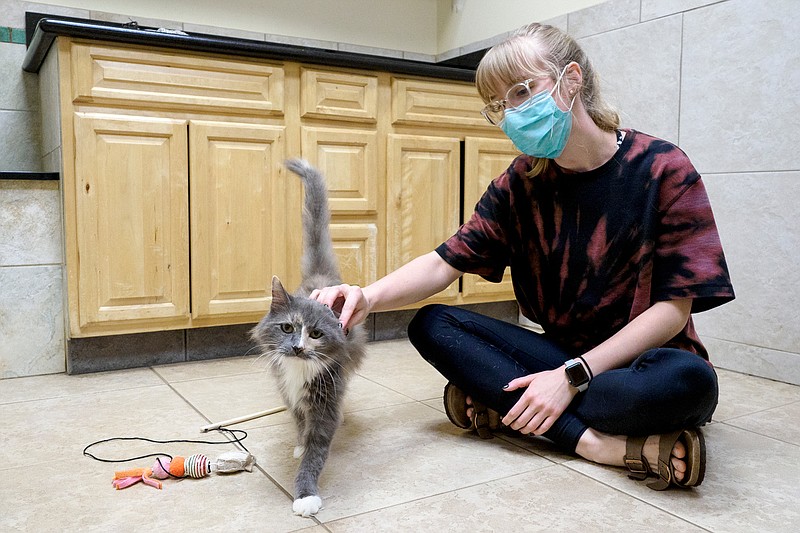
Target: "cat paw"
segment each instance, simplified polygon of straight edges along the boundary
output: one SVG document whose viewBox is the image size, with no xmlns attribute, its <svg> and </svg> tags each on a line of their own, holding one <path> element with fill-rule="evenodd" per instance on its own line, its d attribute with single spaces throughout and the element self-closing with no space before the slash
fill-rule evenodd
<svg viewBox="0 0 800 533">
<path fill-rule="evenodd" d="M 299 445 L 294 448 L 293 455 L 293 457 L 297 459 L 303 456 L 305 452 L 305 446 Z"/>
<path fill-rule="evenodd" d="M 298 515 L 304 517 L 309 517 L 317 513 L 322 508 L 322 499 L 318 496 L 308 496 L 294 500 L 292 508 L 295 515 Z"/>
</svg>

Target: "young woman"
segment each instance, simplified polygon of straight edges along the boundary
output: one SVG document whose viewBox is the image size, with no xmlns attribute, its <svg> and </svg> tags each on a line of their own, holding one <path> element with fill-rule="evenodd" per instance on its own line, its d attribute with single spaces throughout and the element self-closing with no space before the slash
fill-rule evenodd
<svg viewBox="0 0 800 533">
<path fill-rule="evenodd" d="M 729 302 L 734 295 L 711 209 L 700 177 L 682 150 L 669 143 L 633 130 L 619 129 L 618 115 L 603 104 L 592 65 L 575 41 L 557 28 L 533 23 L 489 51 L 477 68 L 476 85 L 485 102 L 484 117 L 504 131 L 523 154 L 487 188 L 470 219 L 445 243 L 365 288 L 344 285 L 317 290 L 310 296 L 340 311 L 344 327 L 363 321 L 369 312 L 392 309 L 433 296 L 467 271 L 498 282 L 509 265 L 521 313 L 543 327 L 544 335 L 458 308 L 439 305 L 422 307 L 409 326 L 409 338 L 421 354 L 450 381 L 444 391 L 446 413 L 457 426 L 476 429 L 482 437 L 502 425 L 524 434 L 544 435 L 566 450 L 598 463 L 628 467 L 636 479 L 657 475 L 650 488 L 700 485 L 705 472 L 705 444 L 699 426 L 709 421 L 718 400 L 717 378 L 689 315 Z"/>
</svg>

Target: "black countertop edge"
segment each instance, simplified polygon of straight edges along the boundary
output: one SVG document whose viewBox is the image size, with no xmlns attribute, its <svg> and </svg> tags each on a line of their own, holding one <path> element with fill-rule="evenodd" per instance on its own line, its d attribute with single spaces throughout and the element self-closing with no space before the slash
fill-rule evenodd
<svg viewBox="0 0 800 533">
<path fill-rule="evenodd" d="M 0 180 L 27 180 L 50 181 L 58 181 L 60 177 L 59 172 L 38 172 L 16 171 L 0 171 Z"/>
<path fill-rule="evenodd" d="M 182 50 L 277 60 L 294 61 L 339 67 L 386 71 L 394 73 L 463 81 L 474 82 L 475 69 L 439 65 L 434 63 L 331 50 L 197 33 L 186 35 L 159 32 L 141 27 L 131 27 L 115 23 L 46 15 L 26 13 L 27 20 L 36 20 L 36 16 L 41 16 L 35 26 L 22 67 L 27 72 L 38 72 L 51 45 L 57 36 L 65 36 L 131 44 L 156 46 Z"/>
</svg>

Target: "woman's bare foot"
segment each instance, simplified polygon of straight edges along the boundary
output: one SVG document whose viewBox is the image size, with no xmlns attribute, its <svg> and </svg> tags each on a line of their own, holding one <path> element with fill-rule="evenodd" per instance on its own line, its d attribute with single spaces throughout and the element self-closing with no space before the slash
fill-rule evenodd
<svg viewBox="0 0 800 533">
<path fill-rule="evenodd" d="M 615 466 L 625 466 L 624 459 L 626 452 L 627 437 L 601 433 L 590 428 L 583 433 L 576 448 L 576 453 L 584 458 L 597 463 Z M 680 482 L 684 479 L 687 466 L 685 461 L 686 449 L 682 442 L 677 441 L 672 449 L 671 460 L 675 473 L 675 479 Z M 650 435 L 645 442 L 643 454 L 652 468 L 657 468 L 659 451 L 659 435 Z"/>
</svg>

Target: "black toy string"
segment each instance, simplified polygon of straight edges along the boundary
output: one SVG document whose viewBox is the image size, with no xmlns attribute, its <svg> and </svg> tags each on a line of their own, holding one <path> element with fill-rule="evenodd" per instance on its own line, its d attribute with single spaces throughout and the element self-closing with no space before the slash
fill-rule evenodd
<svg viewBox="0 0 800 533">
<path fill-rule="evenodd" d="M 229 434 L 233 441 L 229 440 L 217 441 L 182 439 L 160 440 L 143 437 L 114 437 L 100 440 L 92 443 L 86 446 L 83 451 L 83 455 L 91 458 L 97 461 L 109 463 L 119 463 L 152 457 L 156 457 L 158 462 L 167 473 L 170 473 L 161 462 L 161 457 L 169 457 L 171 462 L 173 456 L 163 453 L 154 453 L 120 459 L 109 459 L 96 456 L 88 451 L 92 447 L 105 443 L 117 441 L 139 441 L 160 444 L 185 443 L 218 445 L 229 444 L 234 442 L 247 452 L 250 451 L 243 445 L 242 441 L 247 438 L 247 432 L 240 429 L 230 429 L 222 427 L 217 429 L 220 432 Z"/>
</svg>

